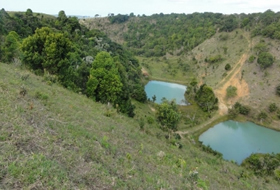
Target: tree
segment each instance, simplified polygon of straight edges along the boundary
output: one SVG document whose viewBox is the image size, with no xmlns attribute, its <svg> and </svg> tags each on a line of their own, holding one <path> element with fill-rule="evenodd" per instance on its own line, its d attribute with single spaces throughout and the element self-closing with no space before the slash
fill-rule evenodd
<svg viewBox="0 0 280 190">
<path fill-rule="evenodd" d="M 58 18 L 59 22 L 63 24 L 64 23 L 67 21 L 67 17 L 64 11 L 62 10 L 61 10 L 58 15 Z"/>
<path fill-rule="evenodd" d="M 34 70 L 38 70 L 42 73 L 44 69 L 45 70 L 52 74 L 62 74 L 69 67 L 70 63 L 68 59 L 69 58 L 69 54 L 72 50 L 72 44 L 68 37 L 63 33 L 55 33 L 49 27 L 45 27 L 36 30 L 34 35 L 30 36 L 23 40 L 22 47 L 23 57 L 22 62 L 27 65 Z"/>
<path fill-rule="evenodd" d="M 1 56 L 1 60 L 5 62 L 11 62 L 13 59 L 14 58 L 19 56 L 20 37 L 19 36 L 15 31 L 11 31 L 5 38 L 5 40 L 3 46 L 2 48 L 1 46 L 2 51 Z"/>
<path fill-rule="evenodd" d="M 152 97 L 152 101 L 155 102 L 156 100 L 156 95 L 153 95 Z"/>
<path fill-rule="evenodd" d="M 206 84 L 202 84 L 204 85 L 201 85 L 195 96 L 195 100 L 197 103 L 202 109 L 204 111 L 210 112 L 212 110 L 216 108 L 215 105 L 217 104 L 218 100 L 215 96 L 214 92 L 213 92 L 212 88 L 208 87 Z"/>
<path fill-rule="evenodd" d="M 25 13 L 27 16 L 33 16 L 33 13 L 31 9 L 27 9 Z"/>
<path fill-rule="evenodd" d="M 233 15 L 229 15 L 228 17 L 227 15 L 225 19 L 222 27 L 221 30 L 224 31 L 230 32 L 237 28 L 238 26 L 237 18 Z"/>
<path fill-rule="evenodd" d="M 118 69 L 114 63 L 113 59 L 108 52 L 101 52 L 99 53 L 98 53 L 95 59 L 92 64 L 92 69 L 91 67 L 89 79 L 87 83 L 87 92 L 88 96 L 93 98 L 97 101 L 99 101 L 103 103 L 107 103 L 110 102 L 114 104 L 116 104 L 117 97 L 121 95 L 123 83 L 122 85 L 121 80 L 119 73 L 118 74 Z"/>
<path fill-rule="evenodd" d="M 159 122 L 162 126 L 163 128 L 167 128 L 172 130 L 175 131 L 177 130 L 177 126 L 180 120 L 180 113 L 178 112 L 176 103 L 174 100 L 170 101 L 164 99 L 162 103 L 157 106 L 156 117 Z"/>
<path fill-rule="evenodd" d="M 144 102 L 143 103 L 147 100 L 147 96 L 143 85 L 139 84 L 135 84 L 137 85 L 134 85 L 134 87 L 133 91 L 131 95 L 131 97 L 140 102 Z"/>
<path fill-rule="evenodd" d="M 261 52 L 263 53 L 260 53 L 258 58 L 257 61 L 259 65 L 260 63 L 261 68 L 266 69 L 266 68 L 271 66 L 273 64 L 274 60 L 274 58 L 270 53 L 266 52 Z"/>
<path fill-rule="evenodd" d="M 127 84 L 127 80 L 126 80 L 122 65 L 117 60 L 114 60 L 108 52 L 99 52 L 96 56 L 94 62 L 93 60 L 92 66 L 90 70 L 90 74 L 89 78 L 87 82 L 87 95 L 96 101 L 100 101 L 102 103 L 111 103 L 119 111 L 126 114 L 131 117 L 135 116 L 134 111 L 135 106 L 131 102 L 129 95 L 129 92 Z"/>
</svg>

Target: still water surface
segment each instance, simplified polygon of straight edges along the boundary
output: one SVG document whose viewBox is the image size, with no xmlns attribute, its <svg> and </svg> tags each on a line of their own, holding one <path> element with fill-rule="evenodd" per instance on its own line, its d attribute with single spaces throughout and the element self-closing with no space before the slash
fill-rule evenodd
<svg viewBox="0 0 280 190">
<path fill-rule="evenodd" d="M 253 153 L 280 153 L 280 132 L 263 127 L 255 124 L 251 122 L 238 122 L 230 120 L 216 125 L 205 132 L 199 137 L 199 141 L 203 142 L 204 145 L 210 145 L 211 148 L 223 154 L 223 158 L 227 160 L 232 160 L 240 164 L 241 164 L 244 159 L 248 157 Z"/>
<path fill-rule="evenodd" d="M 152 101 L 152 98 L 155 94 L 156 98 L 156 103 L 161 103 L 161 99 L 164 97 L 168 100 L 176 99 L 176 103 L 180 105 L 186 105 L 186 101 L 184 95 L 184 94 L 186 90 L 186 86 L 174 83 L 163 82 L 159 81 L 149 81 L 149 83 L 145 86 L 145 90 L 148 98 L 150 98 Z"/>
</svg>

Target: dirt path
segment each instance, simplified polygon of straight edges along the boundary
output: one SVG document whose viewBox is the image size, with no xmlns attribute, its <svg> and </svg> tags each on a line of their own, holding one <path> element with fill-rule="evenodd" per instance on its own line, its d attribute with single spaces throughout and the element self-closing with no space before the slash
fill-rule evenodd
<svg viewBox="0 0 280 190">
<path fill-rule="evenodd" d="M 216 89 L 214 89 L 214 92 L 219 101 L 219 113 L 215 114 L 212 118 L 201 124 L 193 128 L 189 129 L 185 131 L 177 131 L 176 133 L 180 135 L 181 136 L 186 134 L 193 133 L 202 129 L 211 123 L 220 118 L 228 113 L 228 109 L 232 107 L 240 98 L 245 98 L 243 97 L 249 96 L 249 89 L 248 85 L 244 79 L 242 79 L 242 67 L 246 61 L 247 60 L 250 49 L 252 46 L 248 36 L 246 38 L 248 42 L 248 47 L 246 51 L 240 58 L 237 63 L 236 63 L 228 74 L 229 75 L 219 82 Z M 226 97 L 226 90 L 230 85 L 235 86 L 237 89 L 237 93 L 236 97 L 228 99 Z"/>
<path fill-rule="evenodd" d="M 224 115 L 228 113 L 228 108 L 232 108 L 230 107 L 241 98 L 249 95 L 249 89 L 248 85 L 244 79 L 242 79 L 242 73 L 241 69 L 243 65 L 246 61 L 248 56 L 248 54 L 246 51 L 232 69 L 228 77 L 224 78 L 218 85 L 219 86 L 218 88 L 214 90 L 215 94 L 219 101 L 219 113 L 220 115 Z M 230 86 L 235 86 L 237 89 L 237 95 L 233 98 L 227 99 L 226 96 L 226 89 Z"/>
<path fill-rule="evenodd" d="M 216 120 L 220 118 L 221 116 L 219 114 L 215 114 L 214 116 L 205 122 L 199 125 L 189 129 L 185 131 L 176 131 L 175 133 L 179 134 L 182 138 L 182 135 L 191 134 L 202 129 L 208 125 L 212 123 Z"/>
<path fill-rule="evenodd" d="M 143 67 L 142 66 L 141 71 L 143 76 L 149 76 L 149 74 L 145 68 Z"/>
</svg>

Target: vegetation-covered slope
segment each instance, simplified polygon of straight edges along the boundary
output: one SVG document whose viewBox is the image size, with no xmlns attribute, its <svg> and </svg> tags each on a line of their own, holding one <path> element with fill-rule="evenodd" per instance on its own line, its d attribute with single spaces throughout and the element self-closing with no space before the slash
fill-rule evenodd
<svg viewBox="0 0 280 190">
<path fill-rule="evenodd" d="M 184 84 L 191 85 L 192 80 L 196 80 L 199 86 L 205 83 L 214 89 L 215 93 L 219 100 L 219 113 L 222 115 L 227 114 L 236 102 L 240 102 L 250 108 L 247 119 L 251 119 L 255 122 L 274 128 L 279 129 L 280 108 L 279 99 L 275 89 L 280 85 L 279 70 L 279 40 L 278 33 L 280 32 L 279 23 L 280 15 L 268 9 L 265 13 L 261 13 L 226 15 L 207 13 L 194 13 L 189 15 L 179 14 L 171 14 L 169 15 L 157 14 L 150 16 L 137 16 L 131 15 L 122 19 L 121 15 L 111 16 L 107 18 L 101 18 L 87 19 L 80 22 L 89 27 L 99 28 L 110 36 L 115 40 L 121 42 L 126 47 L 133 50 L 138 57 L 142 66 L 144 74 L 151 79 L 175 82 Z M 230 96 L 227 95 L 230 89 L 235 89 L 234 95 Z M 279 107 L 274 111 L 269 111 L 271 106 Z M 159 49 L 161 53 L 156 53 Z"/>
<path fill-rule="evenodd" d="M 93 20 L 95 30 L 88 30 L 74 17 L 68 18 L 62 10 L 57 18 L 41 16 L 28 10 L 24 13 L 7 14 L 3 8 L 0 12 L 1 47 L 0 52 L 0 59 L 10 65 L 0 63 L 0 188 L 7 189 L 33 188 L 42 189 L 225 189 L 277 189 L 279 177 L 278 161 L 274 162 L 274 156 L 257 156 L 247 160 L 246 168 L 230 162 L 223 161 L 219 155 L 215 156 L 206 152 L 214 153 L 210 148 L 197 146 L 194 137 L 190 133 L 201 129 L 222 115 L 229 113 L 232 118 L 239 113 L 266 125 L 277 126 L 279 115 L 279 75 L 278 38 L 278 13 L 268 12 L 248 15 L 226 15 L 209 13 L 185 15 L 180 14 L 144 16 L 140 17 L 119 15 Z M 173 104 L 171 115 L 174 120 L 164 121 L 169 102 L 160 106 L 156 106 L 150 102 L 143 104 L 146 100 L 140 71 L 141 65 L 151 79 L 167 80 L 187 84 L 197 104 L 178 108 L 184 113 L 177 114 L 177 106 Z M 251 160 L 261 166 L 253 168 L 257 174 L 262 173 L 261 178 L 255 176 L 251 170 Z M 100 28 L 116 41 L 122 42 L 125 47 L 113 42 L 103 33 L 95 29 Z M 273 168 L 266 168 L 262 158 L 272 159 Z M 215 112 L 217 100 L 215 94 L 219 100 L 219 113 Z M 139 59 L 139 63 L 128 49 L 132 50 Z M 88 20 L 80 20 L 82 24 L 87 24 Z M 179 122 L 181 114 L 185 120 Z M 178 134 L 189 134 L 182 138 Z M 177 129 L 186 131 L 174 133 Z M 158 107 L 156 113 L 153 106 Z M 265 172 L 271 176 L 264 176 Z M 206 123 L 200 123 L 207 119 Z"/>
<path fill-rule="evenodd" d="M 36 188 L 41 189 L 161 189 L 192 189 L 244 189 L 277 189 L 278 185 L 272 178 L 257 178 L 253 174 L 234 164 L 213 156 L 200 150 L 186 139 L 180 140 L 183 146 L 180 150 L 161 135 L 162 131 L 154 124 L 146 125 L 144 130 L 140 130 L 138 122 L 115 112 L 110 107 L 92 101 L 83 95 L 76 94 L 55 84 L 50 85 L 47 78 L 39 77 L 27 71 L 11 65 L 0 63 L 0 131 L 0 189 Z M 136 115 L 147 114 L 148 107 L 143 104 L 137 104 Z M 112 117 L 107 117 L 109 109 Z M 270 180 L 270 184 L 264 181 Z"/>
<path fill-rule="evenodd" d="M 57 18 L 40 17 L 29 9 L 24 13 L 13 13 L 11 17 L 3 8 L 0 12 L 1 23 L 0 24 L 3 31 L 0 36 L 1 40 L 0 45 L 0 60 L 4 62 L 21 62 L 38 75 L 49 75 L 54 82 L 56 80 L 65 87 L 74 91 L 85 94 L 95 100 L 104 103 L 110 103 L 121 112 L 133 117 L 134 115 L 134 107 L 131 102 L 131 98 L 142 102 L 146 101 L 146 96 L 141 78 L 141 71 L 138 62 L 128 50 L 126 50 L 120 45 L 111 41 L 105 34 L 97 30 L 90 30 L 79 24 L 77 17 L 67 17 L 64 11 L 60 11 Z M 98 54 L 105 53 L 109 54 L 107 56 L 114 68 L 115 72 L 106 73 L 108 65 L 101 69 L 93 68 L 98 61 L 94 61 Z M 109 78 L 118 78 L 120 85 L 115 85 L 113 80 L 109 81 Z M 99 59 L 99 66 L 103 64 L 103 60 Z M 96 70 L 94 78 L 91 70 Z"/>
</svg>

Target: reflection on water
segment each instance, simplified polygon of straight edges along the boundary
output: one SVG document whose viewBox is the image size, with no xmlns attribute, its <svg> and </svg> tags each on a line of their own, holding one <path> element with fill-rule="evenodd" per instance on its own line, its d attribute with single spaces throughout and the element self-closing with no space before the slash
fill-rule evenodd
<svg viewBox="0 0 280 190">
<path fill-rule="evenodd" d="M 156 98 L 156 103 L 161 103 L 161 101 L 164 97 L 165 98 L 168 100 L 176 99 L 176 103 L 180 105 L 187 105 L 187 101 L 185 99 L 184 94 L 186 90 L 186 86 L 178 84 L 165 82 L 157 81 L 151 81 L 145 86 L 145 90 L 148 98 L 152 100 L 152 98 L 155 94 Z"/>
<path fill-rule="evenodd" d="M 203 142 L 204 145 L 210 145 L 211 148 L 222 153 L 225 160 L 233 160 L 239 164 L 241 164 L 242 161 L 253 153 L 280 153 L 280 132 L 279 132 L 266 128 L 260 126 L 250 122 L 238 122 L 230 120 L 216 125 L 205 132 L 199 137 L 199 141 Z"/>
</svg>

